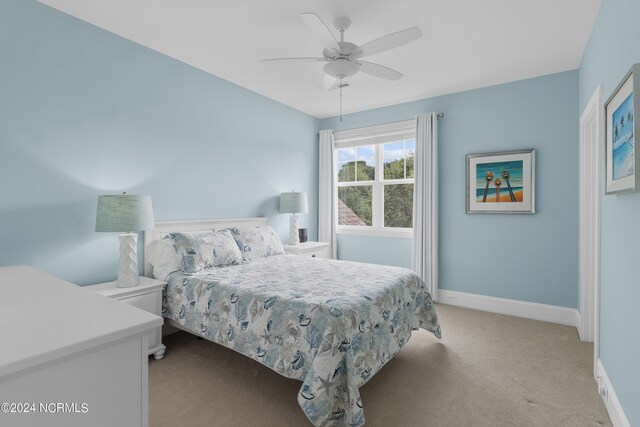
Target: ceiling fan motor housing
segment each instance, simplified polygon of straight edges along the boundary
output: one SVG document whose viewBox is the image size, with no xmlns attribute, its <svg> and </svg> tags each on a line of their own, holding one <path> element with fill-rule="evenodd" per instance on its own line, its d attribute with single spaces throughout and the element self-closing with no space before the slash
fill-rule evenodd
<svg viewBox="0 0 640 427">
<path fill-rule="evenodd" d="M 339 17 L 334 20 L 334 27 L 339 31 L 344 31 L 350 28 L 351 24 L 351 20 L 347 17 Z"/>
</svg>

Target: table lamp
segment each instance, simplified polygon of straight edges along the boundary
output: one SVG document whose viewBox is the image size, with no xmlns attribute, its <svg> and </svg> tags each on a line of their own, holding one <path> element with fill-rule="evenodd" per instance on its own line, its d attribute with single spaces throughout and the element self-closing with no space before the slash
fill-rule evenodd
<svg viewBox="0 0 640 427">
<path fill-rule="evenodd" d="M 150 196 L 130 195 L 124 193 L 120 195 L 103 195 L 98 198 L 95 232 L 124 232 L 119 235 L 120 245 L 120 252 L 118 277 L 116 287 L 128 287 L 135 286 L 140 284 L 139 270 L 137 264 L 137 232 L 154 228 L 152 205 Z"/>
<path fill-rule="evenodd" d="M 307 213 L 308 211 L 307 192 L 289 192 L 287 193 L 281 193 L 280 198 L 280 213 L 291 213 L 290 224 L 290 229 L 289 240 L 291 245 L 300 245 L 299 236 L 299 218 L 295 213 Z"/>
</svg>

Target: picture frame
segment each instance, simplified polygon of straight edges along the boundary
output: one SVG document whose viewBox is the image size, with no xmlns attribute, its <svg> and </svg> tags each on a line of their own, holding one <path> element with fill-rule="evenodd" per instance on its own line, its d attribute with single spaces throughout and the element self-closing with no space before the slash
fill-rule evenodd
<svg viewBox="0 0 640 427">
<path fill-rule="evenodd" d="M 605 194 L 640 191 L 640 154 L 635 148 L 635 139 L 640 129 L 640 125 L 635 119 L 635 111 L 640 111 L 640 64 L 634 64 L 613 92 L 605 104 Z"/>
<path fill-rule="evenodd" d="M 470 154 L 466 156 L 466 213 L 529 214 L 535 214 L 535 149 L 519 150 L 477 154 Z"/>
</svg>

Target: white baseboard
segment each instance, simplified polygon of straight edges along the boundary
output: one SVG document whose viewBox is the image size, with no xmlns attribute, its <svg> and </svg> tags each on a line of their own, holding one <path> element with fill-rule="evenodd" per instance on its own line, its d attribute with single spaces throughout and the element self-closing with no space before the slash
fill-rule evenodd
<svg viewBox="0 0 640 427">
<path fill-rule="evenodd" d="M 580 337 L 581 341 L 587 341 L 584 336 L 584 333 L 582 329 L 583 324 L 582 323 L 581 313 L 577 310 L 576 311 L 576 315 L 575 317 L 576 325 L 575 325 L 577 329 L 579 337 Z M 589 342 L 593 342 L 593 339 L 592 341 Z"/>
<path fill-rule="evenodd" d="M 437 302 L 443 304 L 468 308 L 495 313 L 560 324 L 577 327 L 578 323 L 578 311 L 575 309 L 529 302 L 480 295 L 439 289 Z"/>
<path fill-rule="evenodd" d="M 630 424 L 626 416 L 610 381 L 607 375 L 603 365 L 600 359 L 597 360 L 597 375 L 596 380 L 600 388 L 600 394 L 604 402 L 613 426 L 616 427 L 630 427 Z"/>
</svg>

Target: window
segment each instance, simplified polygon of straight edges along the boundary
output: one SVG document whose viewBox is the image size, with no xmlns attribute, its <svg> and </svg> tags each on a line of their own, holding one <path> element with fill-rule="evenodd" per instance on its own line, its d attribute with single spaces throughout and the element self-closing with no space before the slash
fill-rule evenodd
<svg viewBox="0 0 640 427">
<path fill-rule="evenodd" d="M 336 150 L 334 158 L 336 162 L 337 233 L 353 234 L 411 236 L 413 205 L 415 134 L 414 121 L 405 122 L 348 131 L 336 132 Z"/>
</svg>

